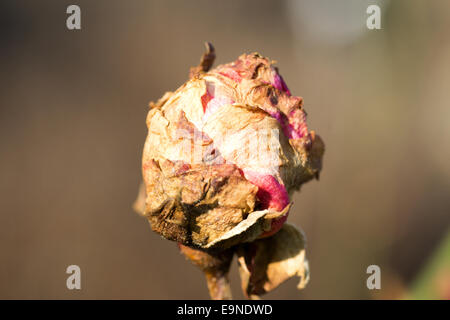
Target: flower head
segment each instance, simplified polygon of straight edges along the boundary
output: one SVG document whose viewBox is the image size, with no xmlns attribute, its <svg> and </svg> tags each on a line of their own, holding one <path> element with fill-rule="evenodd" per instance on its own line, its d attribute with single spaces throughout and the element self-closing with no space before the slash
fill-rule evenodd
<svg viewBox="0 0 450 320">
<path fill-rule="evenodd" d="M 306 283 L 307 266 L 304 254 L 304 242 L 302 234 L 293 227 L 285 224 L 291 206 L 290 197 L 305 182 L 320 175 L 324 146 L 322 140 L 312 131 L 308 131 L 302 98 L 293 96 L 272 61 L 256 53 L 241 55 L 236 61 L 210 69 L 215 56 L 213 47 L 207 43 L 207 51 L 203 56 L 198 67 L 191 68 L 190 79 L 174 92 L 167 92 L 157 103 L 151 103 L 147 119 L 148 133 L 143 154 L 143 171 L 145 204 L 139 211 L 149 219 L 152 229 L 168 239 L 178 242 L 182 251 L 195 263 L 209 265 L 206 261 L 224 261 L 224 256 L 231 261 L 232 255 L 223 253 L 230 252 L 238 254 L 245 293 L 250 297 L 269 291 L 294 274 L 303 276 L 302 283 Z M 202 268 L 208 273 L 220 268 L 220 277 L 226 276 L 228 262 L 219 268 Z M 284 260 L 292 262 L 282 264 Z M 274 259 L 280 263 L 273 264 Z"/>
</svg>

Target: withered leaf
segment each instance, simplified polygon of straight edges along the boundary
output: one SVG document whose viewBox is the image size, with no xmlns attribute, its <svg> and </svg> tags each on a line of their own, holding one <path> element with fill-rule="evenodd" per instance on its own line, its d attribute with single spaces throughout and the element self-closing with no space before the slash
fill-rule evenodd
<svg viewBox="0 0 450 320">
<path fill-rule="evenodd" d="M 308 263 L 305 257 L 305 240 L 301 231 L 291 224 L 286 223 L 279 232 L 273 236 L 266 238 L 257 240 L 251 243 L 241 245 L 237 251 L 242 288 L 246 296 L 250 298 L 255 298 L 274 289 L 288 279 L 294 276 L 300 277 L 300 281 L 297 287 L 301 289 L 306 285 L 309 280 L 309 270 Z"/>
</svg>

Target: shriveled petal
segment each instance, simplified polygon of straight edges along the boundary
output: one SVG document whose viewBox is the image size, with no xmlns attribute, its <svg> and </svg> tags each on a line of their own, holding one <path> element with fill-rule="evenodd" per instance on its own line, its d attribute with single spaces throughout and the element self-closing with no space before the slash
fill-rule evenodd
<svg viewBox="0 0 450 320">
<path fill-rule="evenodd" d="M 277 234 L 271 237 L 257 240 L 251 243 L 241 245 L 237 251 L 242 288 L 246 296 L 250 298 L 255 298 L 258 296 L 271 291 L 290 278 L 296 276 L 301 277 L 297 289 L 303 289 L 309 280 L 309 270 L 308 263 L 305 257 L 305 240 L 301 231 L 291 224 L 286 223 Z"/>
<path fill-rule="evenodd" d="M 247 218 L 230 230 L 206 245 L 205 248 L 223 247 L 227 247 L 241 243 L 250 242 L 256 240 L 263 234 L 271 229 L 271 225 L 272 219 L 277 219 L 284 215 L 289 211 L 290 205 L 280 212 L 269 210 L 255 211 L 249 214 Z"/>
<path fill-rule="evenodd" d="M 278 172 L 280 166 L 287 166 L 294 155 L 286 139 L 280 131 L 278 122 L 260 109 L 255 107 L 235 105 L 224 105 L 214 114 L 208 118 L 203 130 L 214 140 L 215 144 L 225 159 L 241 168 L 252 169 L 256 171 L 260 171 L 277 176 Z"/>
<path fill-rule="evenodd" d="M 288 208 L 279 213 L 269 210 L 253 211 L 258 188 L 244 178 L 240 173 L 236 166 L 227 164 L 215 165 L 187 165 L 182 162 L 162 161 L 150 160 L 144 168 L 144 178 L 147 189 L 146 207 L 143 214 L 149 219 L 152 229 L 168 239 L 176 241 L 189 246 L 194 246 L 202 248 L 228 248 L 238 243 L 250 241 L 255 239 L 270 227 L 270 220 L 284 214 Z"/>
</svg>

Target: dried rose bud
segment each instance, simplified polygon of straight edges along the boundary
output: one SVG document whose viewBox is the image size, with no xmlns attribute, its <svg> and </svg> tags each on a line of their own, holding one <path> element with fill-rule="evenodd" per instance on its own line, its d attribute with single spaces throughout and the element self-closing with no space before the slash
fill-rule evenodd
<svg viewBox="0 0 450 320">
<path fill-rule="evenodd" d="M 205 271 L 213 298 L 228 297 L 227 289 L 211 289 L 220 277 L 226 277 L 232 256 L 224 251 L 238 253 L 245 295 L 252 297 L 269 291 L 288 278 L 296 274 L 302 277 L 302 287 L 307 281 L 307 265 L 304 255 L 304 241 L 300 232 L 290 225 L 283 226 L 287 218 L 291 204 L 289 196 L 305 182 L 319 175 L 324 148 L 322 140 L 312 131 L 308 131 L 302 97 L 293 97 L 272 61 L 257 54 L 242 55 L 234 62 L 209 70 L 215 58 L 214 49 L 207 43 L 207 50 L 198 67 L 191 68 L 191 79 L 174 92 L 167 92 L 157 103 L 151 103 L 147 119 L 148 133 L 143 154 L 143 175 L 145 187 L 140 201 L 146 205 L 137 205 L 139 211 L 149 219 L 152 229 L 167 239 L 178 242 L 183 253 Z M 221 266 L 217 268 L 217 261 L 221 261 Z"/>
</svg>

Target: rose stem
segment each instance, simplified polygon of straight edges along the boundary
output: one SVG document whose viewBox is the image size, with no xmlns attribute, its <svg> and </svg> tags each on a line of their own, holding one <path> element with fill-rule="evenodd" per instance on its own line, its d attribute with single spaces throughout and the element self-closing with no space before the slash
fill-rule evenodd
<svg viewBox="0 0 450 320">
<path fill-rule="evenodd" d="M 216 300 L 231 300 L 232 298 L 230 283 L 227 275 L 220 272 L 213 272 L 205 271 L 205 274 L 208 288 L 211 299 Z"/>
</svg>

